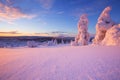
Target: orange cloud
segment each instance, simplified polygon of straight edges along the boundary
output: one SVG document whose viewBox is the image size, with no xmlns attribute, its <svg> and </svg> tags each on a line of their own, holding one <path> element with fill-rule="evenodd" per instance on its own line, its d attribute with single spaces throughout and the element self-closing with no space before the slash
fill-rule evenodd
<svg viewBox="0 0 120 80">
<path fill-rule="evenodd" d="M 22 13 L 19 9 L 12 7 L 10 7 L 1 3 L 0 4 L 0 20 L 5 21 L 13 21 L 17 19 L 24 18 L 30 19 L 34 17 L 36 16 L 34 15 L 29 15 Z"/>
<path fill-rule="evenodd" d="M 17 31 L 10 31 L 6 32 L 2 31 L 1 33 L 0 31 L 0 36 L 49 36 L 49 34 L 47 33 L 21 33 Z"/>
<path fill-rule="evenodd" d="M 18 31 L 11 31 L 9 32 L 0 32 L 0 34 L 22 34 L 17 32 Z"/>
<path fill-rule="evenodd" d="M 19 36 L 23 34 L 16 31 L 10 31 L 8 32 L 0 32 L 0 36 Z"/>
<path fill-rule="evenodd" d="M 0 32 L 0 36 L 43 36 L 56 37 L 74 37 L 76 35 L 74 33 L 70 33 L 57 31 L 53 32 L 43 33 L 25 33 L 27 32 L 21 33 L 17 31 L 9 31 L 7 32 Z"/>
</svg>

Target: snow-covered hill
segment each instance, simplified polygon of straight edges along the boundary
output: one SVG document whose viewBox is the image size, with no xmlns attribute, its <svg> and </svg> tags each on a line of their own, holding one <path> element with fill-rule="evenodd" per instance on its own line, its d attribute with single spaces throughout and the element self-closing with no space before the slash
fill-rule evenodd
<svg viewBox="0 0 120 80">
<path fill-rule="evenodd" d="M 1 48 L 0 51 L 0 80 L 120 80 L 120 47 L 116 47 L 94 46 L 67 46 L 65 47 L 59 47 L 39 48 L 11 48 L 13 49 L 7 48 Z"/>
</svg>

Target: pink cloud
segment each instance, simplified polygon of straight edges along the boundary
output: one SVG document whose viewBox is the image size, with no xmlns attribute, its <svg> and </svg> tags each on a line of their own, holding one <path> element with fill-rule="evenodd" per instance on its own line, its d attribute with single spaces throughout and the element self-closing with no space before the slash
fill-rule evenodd
<svg viewBox="0 0 120 80">
<path fill-rule="evenodd" d="M 52 8 L 54 1 L 55 0 L 39 0 L 42 7 L 46 9 L 48 9 Z"/>
<path fill-rule="evenodd" d="M 13 21 L 17 19 L 25 18 L 30 19 L 36 16 L 34 15 L 29 15 L 22 13 L 19 9 L 12 7 L 10 7 L 1 3 L 0 4 L 0 20 L 5 21 L 9 21 L 7 22 Z"/>
</svg>

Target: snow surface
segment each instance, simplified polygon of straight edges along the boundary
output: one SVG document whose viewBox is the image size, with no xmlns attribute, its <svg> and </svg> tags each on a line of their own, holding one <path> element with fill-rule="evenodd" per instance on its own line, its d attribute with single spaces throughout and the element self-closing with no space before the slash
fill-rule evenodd
<svg viewBox="0 0 120 80">
<path fill-rule="evenodd" d="M 1 48 L 0 51 L 0 80 L 120 80 L 120 47 L 114 46 L 109 47 L 101 46 L 94 46 L 88 45 L 90 46 L 70 46 L 58 47 L 38 48 Z"/>
</svg>

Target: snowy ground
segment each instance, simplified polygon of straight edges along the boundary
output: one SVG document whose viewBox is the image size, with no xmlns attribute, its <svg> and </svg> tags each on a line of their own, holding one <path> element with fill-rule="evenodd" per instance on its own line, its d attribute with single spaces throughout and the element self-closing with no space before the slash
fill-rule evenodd
<svg viewBox="0 0 120 80">
<path fill-rule="evenodd" d="M 8 48 L 1 48 L 0 51 L 0 80 L 120 80 L 120 47 L 113 47 L 93 46 L 86 46 L 82 47 L 78 46 L 79 47 L 71 46 L 68 46 L 64 47 L 38 48 Z"/>
</svg>

